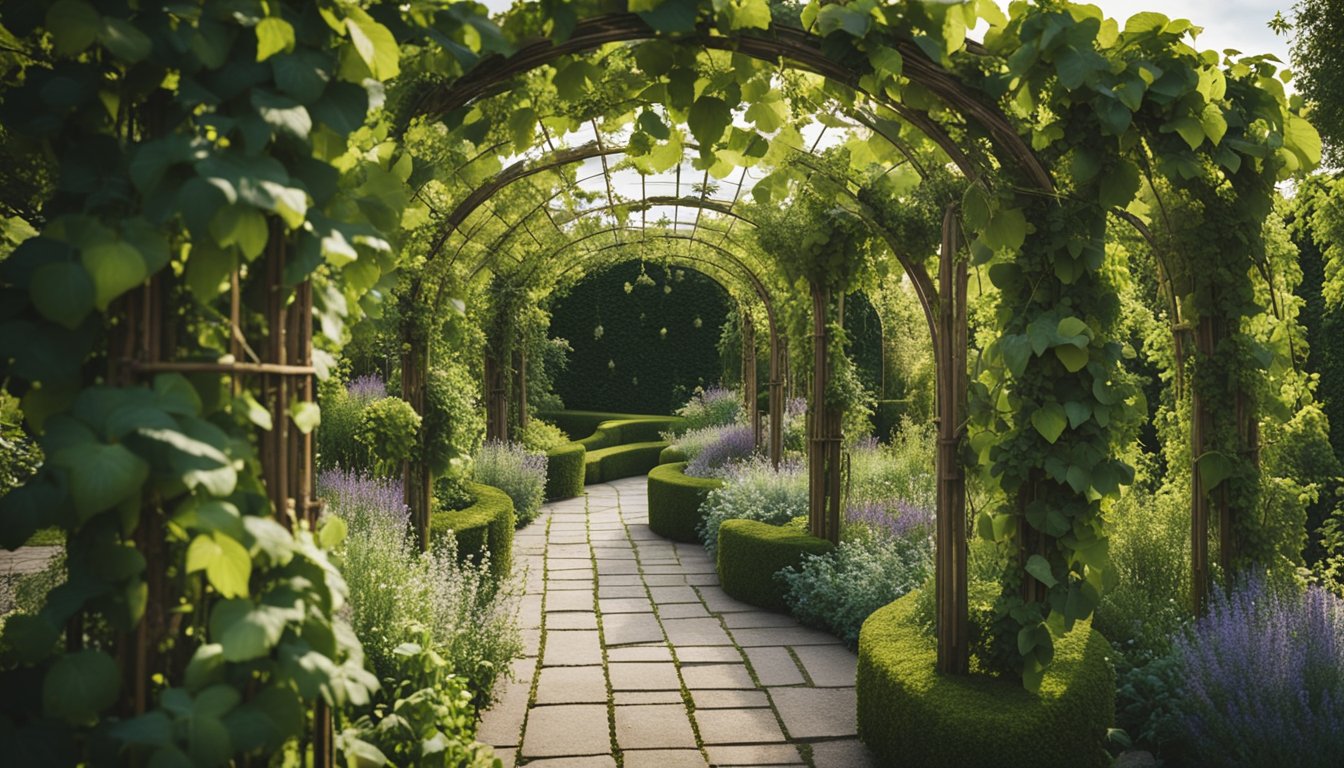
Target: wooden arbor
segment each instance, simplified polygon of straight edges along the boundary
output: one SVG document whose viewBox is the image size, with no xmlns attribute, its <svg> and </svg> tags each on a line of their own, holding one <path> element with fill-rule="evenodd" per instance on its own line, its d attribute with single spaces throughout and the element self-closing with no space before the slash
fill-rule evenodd
<svg viewBox="0 0 1344 768">
<path fill-rule="evenodd" d="M 957 673 L 967 669 L 964 480 L 956 464 L 957 445 L 964 426 L 958 417 L 964 400 L 965 353 L 950 349 L 959 339 L 964 346 L 965 332 L 953 327 L 965 312 L 957 310 L 956 286 L 966 271 L 954 269 L 955 240 L 945 232 L 942 285 L 951 293 L 940 297 L 927 273 L 907 267 L 935 338 L 939 376 L 940 449 L 938 454 L 939 494 L 936 579 L 940 606 L 938 627 L 939 669 Z M 580 20 L 566 40 L 557 44 L 548 38 L 522 43 L 511 57 L 488 59 L 449 85 L 429 91 L 415 108 L 416 114 L 445 114 L 491 94 L 509 79 L 568 54 L 586 52 L 609 43 L 647 39 L 656 35 L 637 14 L 611 14 Z M 911 42 L 895 41 L 906 62 L 905 75 L 980 126 L 992 140 L 1003 162 L 1011 163 L 1026 180 L 1047 193 L 1054 188 L 1048 174 L 1005 117 L 995 108 L 982 102 L 953 77 L 925 58 Z M 785 60 L 797 68 L 822 75 L 863 93 L 858 73 L 828 58 L 821 50 L 819 39 L 803 31 L 779 26 L 768 36 L 719 37 L 704 33 L 686 37 L 686 42 L 708 48 L 732 50 L 751 57 L 773 61 Z M 970 180 L 979 179 L 978 170 L 954 139 L 926 114 L 876 93 L 867 95 L 891 108 L 940 146 Z M 413 354 L 403 361 L 416 367 L 417 376 L 402 375 L 408 384 L 407 399 L 421 408 L 424 396 L 417 396 L 425 360 Z M 953 365 L 963 365 L 961 374 L 953 374 Z M 420 490 L 413 487 L 408 493 L 408 500 Z M 936 333 L 946 322 L 947 326 L 940 338 Z"/>
</svg>

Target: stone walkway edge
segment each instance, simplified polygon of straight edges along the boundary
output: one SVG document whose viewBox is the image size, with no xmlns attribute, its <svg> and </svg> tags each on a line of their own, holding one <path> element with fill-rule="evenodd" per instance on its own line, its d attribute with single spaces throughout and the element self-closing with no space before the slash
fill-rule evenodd
<svg viewBox="0 0 1344 768">
<path fill-rule="evenodd" d="M 713 563 L 699 544 L 671 543 L 648 528 L 645 476 L 587 487 L 585 496 L 547 504 L 537 519 L 515 534 L 515 572 L 523 588 L 516 604 L 527 656 L 514 662 L 512 679 L 500 683 L 494 705 L 483 714 L 478 738 L 494 746 L 506 767 L 527 765 L 542 768 L 675 768 L 794 766 L 817 768 L 864 768 L 876 762 L 855 736 L 855 655 L 832 635 L 803 627 L 787 615 L 767 612 L 728 597 L 719 586 Z"/>
</svg>

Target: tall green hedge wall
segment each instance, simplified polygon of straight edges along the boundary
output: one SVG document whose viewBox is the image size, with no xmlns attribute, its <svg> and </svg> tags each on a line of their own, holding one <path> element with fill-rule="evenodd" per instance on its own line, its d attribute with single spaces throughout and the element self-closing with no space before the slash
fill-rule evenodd
<svg viewBox="0 0 1344 768">
<path fill-rule="evenodd" d="M 567 369 L 555 380 L 555 390 L 568 409 L 668 414 L 683 403 L 696 386 L 713 384 L 718 380 L 721 367 L 716 345 L 733 302 L 720 285 L 698 271 L 647 264 L 642 273 L 640 261 L 619 264 L 577 284 L 553 305 L 550 335 L 567 339 L 574 350 Z"/>
</svg>

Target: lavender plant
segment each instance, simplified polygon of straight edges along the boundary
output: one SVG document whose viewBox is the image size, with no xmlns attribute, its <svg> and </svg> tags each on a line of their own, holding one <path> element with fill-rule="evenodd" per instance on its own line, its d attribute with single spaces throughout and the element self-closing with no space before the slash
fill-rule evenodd
<svg viewBox="0 0 1344 768">
<path fill-rule="evenodd" d="M 702 508 L 703 516 L 697 530 L 708 554 L 713 558 L 716 553 L 718 530 L 725 519 L 750 519 L 778 525 L 808 513 L 808 494 L 807 477 L 803 463 L 796 461 L 783 461 L 777 470 L 766 459 L 759 458 L 735 464 L 725 477 L 725 485 L 710 492 Z"/>
<path fill-rule="evenodd" d="M 685 429 L 697 429 L 714 426 L 726 426 L 736 423 L 742 415 L 742 398 L 736 390 L 716 386 L 697 391 L 685 405 L 676 413 L 685 419 Z"/>
<path fill-rule="evenodd" d="M 805 555 L 801 567 L 785 569 L 775 576 L 787 586 L 785 600 L 794 616 L 805 624 L 825 629 L 835 634 L 852 647 L 856 646 L 860 629 L 870 614 L 917 587 L 927 579 L 931 569 L 932 549 L 927 527 L 922 520 L 908 528 L 906 535 L 896 535 L 889 528 L 878 532 L 865 532 L 844 541 L 833 551 L 823 555 Z M 878 519 L 892 519 L 882 510 Z"/>
<path fill-rule="evenodd" d="M 487 441 L 476 453 L 473 460 L 474 479 L 478 482 L 498 488 L 510 496 L 514 504 L 517 527 L 523 527 L 536 518 L 544 499 L 548 460 L 545 455 L 530 452 L 520 444 L 500 441 Z"/>
<path fill-rule="evenodd" d="M 1206 616 L 1196 621 L 1190 634 L 1178 638 L 1174 646 L 1184 668 L 1182 735 L 1186 744 L 1201 765 L 1233 768 L 1284 765 L 1312 768 L 1337 765 L 1344 748 L 1344 601 L 1314 585 L 1301 592 L 1291 588 L 1271 588 L 1262 576 L 1253 576 L 1238 588 L 1214 593 Z"/>
<path fill-rule="evenodd" d="M 716 438 L 706 444 L 691 457 L 684 473 L 696 477 L 712 477 L 719 476 L 730 470 L 733 465 L 748 459 L 756 453 L 753 429 L 748 426 L 732 426 L 719 429 Z"/>
<path fill-rule="evenodd" d="M 395 482 L 346 471 L 327 471 L 318 477 L 318 493 L 327 505 L 327 513 L 344 519 L 349 529 L 340 564 L 351 593 L 346 609 L 355 633 L 363 642 L 368 662 L 381 679 L 395 676 L 400 662 L 397 649 L 422 628 L 430 629 L 435 651 L 449 661 L 454 672 L 466 678 L 479 703 L 487 701 L 497 676 L 522 651 L 518 628 L 509 606 L 513 584 L 497 585 L 487 563 L 459 563 L 452 538 L 437 542 L 433 550 L 421 553 L 409 535 L 408 515 Z"/>
</svg>

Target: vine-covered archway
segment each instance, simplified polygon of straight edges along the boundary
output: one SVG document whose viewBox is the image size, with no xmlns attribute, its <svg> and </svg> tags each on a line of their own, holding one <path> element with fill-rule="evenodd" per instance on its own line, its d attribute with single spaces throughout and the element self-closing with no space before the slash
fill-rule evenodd
<svg viewBox="0 0 1344 768">
<path fill-rule="evenodd" d="M 39 614 L 9 630 L 17 689 L 46 692 L 12 728 L 23 739 L 84 745 L 107 736 L 146 753 L 180 754 L 186 736 L 87 727 L 115 717 L 146 729 L 181 715 L 169 695 L 199 700 L 202 686 L 166 687 L 204 674 L 261 713 L 272 695 L 301 714 L 280 730 L 218 748 L 217 763 L 282 743 L 306 728 L 323 763 L 331 737 L 322 714 L 306 725 L 303 702 L 360 700 L 374 685 L 337 617 L 343 587 L 326 563 L 311 485 L 313 381 L 330 359 L 312 340 L 315 329 L 333 340 L 404 273 L 411 275 L 410 306 L 443 307 L 454 294 L 442 254 L 480 248 L 473 231 L 500 241 L 480 207 L 518 181 L 554 181 L 577 199 L 568 163 L 621 156 L 639 170 L 679 167 L 690 137 L 704 173 L 767 166 L 752 201 L 809 227 L 792 240 L 733 247 L 726 235 L 694 255 L 748 277 L 758 300 L 804 286 L 813 302 L 813 533 L 837 534 L 837 421 L 828 393 L 826 328 L 851 278 L 874 248 L 891 250 L 914 285 L 932 330 L 939 375 L 937 627 L 941 671 L 967 671 L 964 451 L 1013 502 L 977 516 L 978 532 L 999 544 L 1003 576 L 993 624 L 994 665 L 1039 686 L 1059 637 L 1091 614 L 1109 577 L 1103 504 L 1133 476 L 1115 446 L 1135 413 L 1104 244 L 1113 212 L 1144 224 L 1167 265 L 1180 363 L 1190 369 L 1192 513 L 1197 600 L 1207 590 L 1209 526 L 1216 521 L 1222 563 L 1238 569 L 1266 556 L 1256 538 L 1258 369 L 1242 321 L 1257 311 L 1251 272 L 1264 258 L 1261 225 L 1277 180 L 1318 162 L 1320 143 L 1263 58 L 1201 54 L 1188 43 L 1189 23 L 1141 13 L 1121 26 L 1090 6 L 1051 2 L 1003 11 L 987 0 L 950 4 L 809 3 L 796 18 L 763 0 L 524 4 L 495 25 L 475 6 L 268 3 L 237 12 L 216 3 L 100 9 L 79 1 L 5 12 L 15 35 L 47 42 L 4 95 L 5 129 L 51 152 L 53 181 L 28 235 L 4 261 L 0 351 L 6 380 L 49 459 L 32 480 L 3 499 L 6 545 L 52 523 L 68 531 L 72 577 Z M 928 157 L 918 180 L 954 177 L 919 194 L 849 166 L 828 178 L 802 159 L 788 118 L 832 109 L 881 137 L 863 145 L 878 168 Z M 981 269 L 997 291 L 995 331 L 973 366 L 967 359 L 966 302 L 969 271 Z M 408 313 L 402 374 L 408 402 L 423 409 L 424 374 L 437 321 Z M 550 224 L 561 241 L 620 239 L 623 227 Z M 545 145 L 552 155 L 490 176 L 499 155 Z M 594 147 L 556 148 L 554 135 L 592 121 Z M 629 214 L 607 183 L 608 216 Z M 1134 203 L 1141 188 L 1162 206 L 1153 212 Z M 985 23 L 984 42 L 966 41 L 966 30 Z"/>
</svg>

